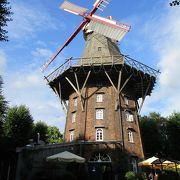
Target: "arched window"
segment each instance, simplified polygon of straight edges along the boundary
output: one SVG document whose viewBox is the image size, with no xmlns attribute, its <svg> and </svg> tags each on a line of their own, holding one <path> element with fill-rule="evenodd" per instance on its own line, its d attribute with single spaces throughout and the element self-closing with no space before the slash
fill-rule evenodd
<svg viewBox="0 0 180 180">
<path fill-rule="evenodd" d="M 96 95 L 96 102 L 103 102 L 103 93 L 99 93 L 97 94 Z"/>
<path fill-rule="evenodd" d="M 102 129 L 98 129 L 100 128 L 96 129 L 96 141 L 103 141 L 103 129 L 101 128 Z"/>
<path fill-rule="evenodd" d="M 110 163 L 111 161 L 111 159 L 109 155 L 101 152 L 99 152 L 94 154 L 93 154 L 91 158 L 90 157 L 89 162 L 97 162 L 102 163 L 100 162 L 105 163 L 103 162 Z"/>
<path fill-rule="evenodd" d="M 131 122 L 135 121 L 134 120 L 134 117 L 131 111 L 127 110 L 125 111 L 126 121 Z"/>
<path fill-rule="evenodd" d="M 133 135 L 133 131 L 128 129 L 128 142 L 134 143 Z"/>
<path fill-rule="evenodd" d="M 70 141 L 71 143 L 74 139 L 74 130 L 72 131 L 70 131 Z"/>
</svg>

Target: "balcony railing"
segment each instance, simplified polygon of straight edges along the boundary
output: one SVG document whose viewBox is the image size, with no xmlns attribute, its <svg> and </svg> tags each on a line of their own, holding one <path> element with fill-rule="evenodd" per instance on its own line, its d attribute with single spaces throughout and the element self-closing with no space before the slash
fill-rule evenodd
<svg viewBox="0 0 180 180">
<path fill-rule="evenodd" d="M 131 67 L 150 75 L 151 76 L 157 77 L 159 71 L 156 70 L 142 63 L 127 56 L 123 55 L 119 55 L 115 56 L 108 56 L 98 57 L 80 58 L 70 58 L 65 61 L 61 66 L 56 69 L 45 78 L 50 82 L 52 81 L 60 75 L 65 71 L 71 67 L 77 67 L 94 66 L 101 66 L 112 65 L 110 66 L 121 64 L 125 64 Z"/>
</svg>

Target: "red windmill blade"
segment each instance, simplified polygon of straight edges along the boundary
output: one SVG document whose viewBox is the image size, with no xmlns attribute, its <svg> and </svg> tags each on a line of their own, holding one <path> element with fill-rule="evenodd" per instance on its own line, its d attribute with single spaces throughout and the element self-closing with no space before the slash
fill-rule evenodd
<svg viewBox="0 0 180 180">
<path fill-rule="evenodd" d="M 87 14 L 88 9 L 81 7 L 67 1 L 65 1 L 61 4 L 60 8 L 73 14 L 82 16 L 84 19 L 83 21 L 74 32 L 66 42 L 60 47 L 52 58 L 43 66 L 42 70 L 45 70 L 48 66 L 57 56 L 74 38 L 80 31 L 81 29 L 85 28 L 96 32 L 100 34 L 115 40 L 121 40 L 124 36 L 130 29 L 130 26 L 127 25 L 123 23 L 112 20 L 108 18 L 104 18 L 93 14 L 97 11 L 97 9 L 103 10 L 109 3 L 109 1 L 107 0 L 96 0 L 96 1 L 93 6 L 94 6 L 92 10 L 88 13 Z"/>
</svg>

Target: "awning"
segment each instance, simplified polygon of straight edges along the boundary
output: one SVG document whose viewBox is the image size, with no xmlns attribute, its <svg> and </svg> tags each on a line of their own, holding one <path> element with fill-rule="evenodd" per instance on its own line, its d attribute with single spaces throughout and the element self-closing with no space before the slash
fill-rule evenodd
<svg viewBox="0 0 180 180">
<path fill-rule="evenodd" d="M 70 152 L 66 151 L 56 154 L 53 155 L 46 158 L 46 161 L 51 162 L 72 162 L 83 163 L 85 162 L 85 158 L 79 156 Z"/>
</svg>

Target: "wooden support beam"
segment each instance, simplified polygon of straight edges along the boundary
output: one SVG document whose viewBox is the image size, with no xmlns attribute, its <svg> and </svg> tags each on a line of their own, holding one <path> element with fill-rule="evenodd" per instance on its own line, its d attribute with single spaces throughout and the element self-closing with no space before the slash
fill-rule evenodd
<svg viewBox="0 0 180 180">
<path fill-rule="evenodd" d="M 126 80 L 123 85 L 119 91 L 119 95 L 120 94 L 128 82 L 132 76 L 132 73 Z"/>
<path fill-rule="evenodd" d="M 79 96 L 81 104 L 82 111 L 84 111 L 84 105 L 83 107 L 84 102 L 83 104 L 82 94 L 80 90 L 80 88 L 77 76 L 76 72 L 74 72 L 75 79 L 76 81 L 77 89 L 79 93 Z"/>
<path fill-rule="evenodd" d="M 81 93 L 80 91 L 81 94 L 81 98 L 83 98 L 83 110 L 85 106 L 85 102 L 86 98 L 85 100 L 85 94 L 83 97 L 83 91 L 85 87 L 91 72 L 91 70 L 90 70 L 87 75 L 85 80 L 81 89 Z"/>
<path fill-rule="evenodd" d="M 141 103 L 139 107 L 138 114 L 139 115 L 145 100 L 147 94 L 151 84 L 151 82 L 150 80 L 147 88 L 145 92 L 143 98 L 142 96 L 142 100 Z"/>
<path fill-rule="evenodd" d="M 68 106 L 65 100 L 63 100 L 62 103 L 63 103 L 65 108 L 66 108 L 67 111 L 68 107 Z"/>
<path fill-rule="evenodd" d="M 127 81 L 124 85 L 123 83 L 123 86 L 120 90 L 122 75 L 122 68 L 119 72 L 118 81 L 117 89 L 116 87 L 112 80 L 111 79 L 108 73 L 105 71 L 105 73 L 108 78 L 116 93 L 116 97 L 115 110 L 119 109 L 118 108 L 118 105 L 120 105 L 120 100 L 119 96 L 121 91 L 122 91 L 122 88 L 126 85 Z M 129 77 L 128 79 L 130 79 Z"/>
<path fill-rule="evenodd" d="M 121 71 L 119 71 L 118 83 L 117 92 L 116 91 L 117 95 L 116 99 L 115 110 L 119 109 L 118 108 L 118 105 L 120 105 L 120 97 L 119 96 L 120 92 L 119 94 L 121 82 L 122 73 L 122 69 Z"/>
<path fill-rule="evenodd" d="M 105 71 L 105 73 L 109 80 L 115 91 L 118 93 L 118 91 L 111 79 L 108 73 Z"/>
<path fill-rule="evenodd" d="M 91 71 L 89 71 L 86 78 L 81 90 L 81 94 L 82 93 L 85 86 L 90 75 Z"/>
<path fill-rule="evenodd" d="M 120 89 L 121 81 L 122 71 L 123 70 L 119 71 L 118 84 L 117 90 L 119 91 Z"/>
<path fill-rule="evenodd" d="M 74 72 L 74 74 L 76 82 L 78 92 L 80 92 L 79 84 L 76 72 Z"/>
<path fill-rule="evenodd" d="M 53 87 L 53 89 L 58 97 L 58 100 L 59 98 L 61 105 L 62 103 L 62 107 L 66 115 L 67 111 L 67 107 L 65 107 L 63 103 L 59 93 L 55 87 Z"/>
<path fill-rule="evenodd" d="M 59 96 L 62 102 L 62 94 L 61 87 L 61 83 L 59 81 Z"/>
<path fill-rule="evenodd" d="M 66 77 L 65 78 L 73 88 L 76 92 L 79 96 L 80 94 L 77 89 L 69 79 L 70 78 Z"/>
<path fill-rule="evenodd" d="M 78 79 L 76 73 L 73 74 L 75 75 L 76 83 L 77 84 L 77 88 L 74 86 L 74 84 L 70 81 L 68 77 L 65 77 L 66 80 L 69 82 L 69 83 L 73 88 L 76 92 L 77 93 L 80 99 L 80 102 L 81 102 L 81 109 L 82 109 L 82 111 L 84 111 L 84 106 L 83 106 L 83 102 L 82 102 L 82 94 L 81 95 L 80 88 L 79 87 Z M 78 89 L 77 89 L 78 88 Z"/>
</svg>

